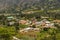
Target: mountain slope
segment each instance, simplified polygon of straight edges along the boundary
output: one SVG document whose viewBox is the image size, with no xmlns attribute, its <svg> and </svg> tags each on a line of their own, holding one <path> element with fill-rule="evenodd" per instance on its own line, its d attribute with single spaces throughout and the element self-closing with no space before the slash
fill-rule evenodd
<svg viewBox="0 0 60 40">
<path fill-rule="evenodd" d="M 34 6 L 39 7 L 43 7 L 49 5 L 50 8 L 52 6 L 57 8 L 60 7 L 60 2 L 59 4 L 60 0 L 0 0 L 0 10 L 5 9 L 9 7 L 12 7 L 16 6 L 14 5 L 19 6 L 24 9 L 24 8 L 28 8 Z"/>
</svg>

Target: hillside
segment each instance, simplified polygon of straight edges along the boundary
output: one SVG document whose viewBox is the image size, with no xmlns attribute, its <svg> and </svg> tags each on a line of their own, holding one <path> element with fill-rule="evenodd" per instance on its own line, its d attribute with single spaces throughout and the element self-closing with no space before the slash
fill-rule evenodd
<svg viewBox="0 0 60 40">
<path fill-rule="evenodd" d="M 60 4 L 60 2 L 59 4 L 60 0 L 0 0 L 0 10 L 9 8 L 17 6 L 22 8 L 23 9 L 30 8 L 34 6 L 34 7 L 41 8 L 45 8 L 47 6 L 51 8 L 59 8 Z"/>
</svg>

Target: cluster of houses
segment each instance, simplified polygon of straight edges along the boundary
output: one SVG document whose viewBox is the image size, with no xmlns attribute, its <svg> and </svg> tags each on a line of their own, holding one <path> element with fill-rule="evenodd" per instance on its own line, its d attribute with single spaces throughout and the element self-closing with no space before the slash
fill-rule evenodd
<svg viewBox="0 0 60 40">
<path fill-rule="evenodd" d="M 45 27 L 53 27 L 54 25 L 54 23 L 49 21 L 45 19 L 41 20 L 43 21 L 39 21 L 33 20 L 34 21 L 24 20 L 20 20 L 19 23 L 21 24 L 28 25 L 32 25 L 30 26 L 35 25 L 36 27 L 40 26 Z"/>
<path fill-rule="evenodd" d="M 31 25 L 27 28 L 23 28 L 25 29 L 20 30 L 20 32 L 29 32 L 30 30 L 39 31 L 40 30 L 39 27 L 46 28 L 54 28 L 54 23 L 49 21 L 45 19 L 41 20 L 43 21 L 37 21 L 35 20 L 31 21 L 23 20 L 25 21 L 21 20 L 23 21 L 19 23 L 26 25 Z"/>
<path fill-rule="evenodd" d="M 40 27 L 45 28 L 53 28 L 54 27 L 54 23 L 50 21 L 49 21 L 46 19 L 40 20 L 42 21 L 37 21 L 36 19 L 28 20 L 29 19 L 25 20 L 24 19 L 18 20 L 12 17 L 8 17 L 9 20 L 13 19 L 16 20 L 17 20 L 18 24 L 27 25 L 28 25 L 28 28 L 21 29 L 20 32 L 26 31 L 27 32 L 30 30 L 40 31 L 39 30 Z M 10 25 L 14 25 L 15 21 L 9 21 L 9 23 Z"/>
</svg>

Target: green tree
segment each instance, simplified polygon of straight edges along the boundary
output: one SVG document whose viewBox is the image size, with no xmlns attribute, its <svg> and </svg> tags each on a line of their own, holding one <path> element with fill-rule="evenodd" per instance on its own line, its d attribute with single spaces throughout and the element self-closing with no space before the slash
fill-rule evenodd
<svg viewBox="0 0 60 40">
<path fill-rule="evenodd" d="M 0 39 L 7 40 L 11 40 L 13 35 L 15 35 L 15 28 L 13 27 L 0 27 Z"/>
</svg>

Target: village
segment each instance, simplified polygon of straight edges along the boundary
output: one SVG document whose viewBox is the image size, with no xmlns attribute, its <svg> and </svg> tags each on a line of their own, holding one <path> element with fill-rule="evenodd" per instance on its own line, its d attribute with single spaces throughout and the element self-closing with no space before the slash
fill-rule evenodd
<svg viewBox="0 0 60 40">
<path fill-rule="evenodd" d="M 60 0 L 0 0 L 0 40 L 60 40 Z"/>
<path fill-rule="evenodd" d="M 44 18 L 46 18 L 45 16 L 42 20 L 38 21 L 36 20 L 38 19 L 32 18 L 30 20 L 26 19 L 20 19 L 20 20 L 15 18 L 11 16 L 12 17 L 7 17 L 8 21 L 8 25 L 12 26 L 16 24 L 15 23 L 17 22 L 17 25 L 27 25 L 25 26 L 27 27 L 19 28 L 21 33 L 22 32 L 29 32 L 30 30 L 39 31 L 40 31 L 41 27 L 43 29 L 47 28 L 45 29 L 52 28 L 56 28 L 54 24 L 56 21 L 54 20 L 55 21 L 50 21 Z M 17 21 L 11 21 L 13 20 L 13 19 Z"/>
<path fill-rule="evenodd" d="M 38 35 L 39 32 L 39 34 L 43 32 L 43 33 L 46 32 L 47 34 L 45 35 L 45 37 L 49 37 L 52 35 L 48 34 L 49 32 L 53 31 L 52 33 L 55 34 L 53 33 L 55 29 L 55 30 L 60 27 L 59 26 L 57 27 L 57 25 L 60 25 L 60 20 L 55 19 L 55 20 L 50 19 L 48 17 L 41 17 L 41 18 L 39 18 L 39 20 L 34 17 L 33 18 L 27 19 L 25 17 L 20 18 L 20 17 L 16 17 L 16 16 L 4 16 L 4 18 L 3 19 L 2 20 L 0 20 L 0 26 L 4 26 L 0 28 L 7 28 L 8 29 L 9 28 L 10 31 L 10 28 L 12 28 L 10 32 L 13 32 L 13 30 L 14 30 L 14 32 L 17 32 L 14 34 L 14 36 L 12 36 L 13 40 L 20 40 L 20 38 L 18 38 L 18 37 L 23 37 L 23 38 L 21 38 L 21 40 L 23 40 L 25 34 L 25 36 L 29 36 L 29 38 L 32 37 L 32 40 L 35 40 L 35 37 L 38 38 L 37 35 L 40 36 Z M 3 21 L 3 23 L 1 23 L 1 21 Z M 18 35 L 18 37 L 16 35 Z M 5 19 L 3 20 L 3 19 Z M 51 30 L 49 31 L 49 30 Z M 14 28 L 14 29 L 13 28 Z M 5 29 L 4 29 L 5 30 Z M 8 31 L 9 32 L 9 31 Z M 44 35 L 44 34 L 43 34 Z"/>
</svg>

